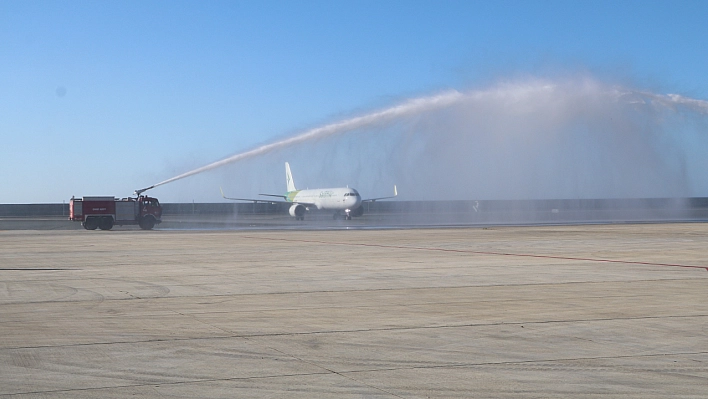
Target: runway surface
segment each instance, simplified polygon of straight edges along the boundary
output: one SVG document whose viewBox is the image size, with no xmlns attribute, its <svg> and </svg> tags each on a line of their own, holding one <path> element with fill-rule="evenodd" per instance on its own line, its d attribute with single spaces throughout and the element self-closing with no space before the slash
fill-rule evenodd
<svg viewBox="0 0 708 399">
<path fill-rule="evenodd" d="M 708 223 L 500 227 L 440 229 L 326 230 L 164 230 L 158 231 L 0 230 L 0 398 L 124 398 L 128 397 L 213 398 L 254 397 L 285 398 L 464 398 L 476 397 L 529 398 L 605 397 L 622 398 L 708 398 Z"/>
</svg>

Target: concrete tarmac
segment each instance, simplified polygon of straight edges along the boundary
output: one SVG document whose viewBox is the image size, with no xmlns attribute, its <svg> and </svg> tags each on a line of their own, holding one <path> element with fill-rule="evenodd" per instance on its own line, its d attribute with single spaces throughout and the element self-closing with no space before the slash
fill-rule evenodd
<svg viewBox="0 0 708 399">
<path fill-rule="evenodd" d="M 43 231 L 21 230 L 0 231 L 0 398 L 116 398 L 139 397 L 172 398 L 570 398 L 708 398 L 708 224 L 687 224 L 662 224 L 375 230 L 265 231 L 91 231 L 77 230 Z"/>
</svg>

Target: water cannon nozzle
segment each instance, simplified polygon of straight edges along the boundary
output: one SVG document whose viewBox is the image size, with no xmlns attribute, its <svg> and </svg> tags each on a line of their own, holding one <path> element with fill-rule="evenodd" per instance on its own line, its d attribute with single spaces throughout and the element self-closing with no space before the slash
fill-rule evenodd
<svg viewBox="0 0 708 399">
<path fill-rule="evenodd" d="M 155 187 L 154 185 L 146 188 L 135 190 L 134 194 L 138 196 L 140 195 L 144 192 Z"/>
</svg>

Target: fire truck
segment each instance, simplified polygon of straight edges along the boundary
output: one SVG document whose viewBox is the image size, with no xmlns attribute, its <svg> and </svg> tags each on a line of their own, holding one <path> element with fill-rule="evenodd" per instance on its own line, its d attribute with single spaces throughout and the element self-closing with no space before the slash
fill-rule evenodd
<svg viewBox="0 0 708 399">
<path fill-rule="evenodd" d="M 161 223 L 162 207 L 156 198 L 140 195 L 135 198 L 118 198 L 107 196 L 84 197 L 80 199 L 72 197 L 69 204 L 70 208 L 69 220 L 82 222 L 83 227 L 88 230 L 94 230 L 98 228 L 102 230 L 110 230 L 115 225 L 138 225 L 141 229 L 150 230 L 157 224 Z"/>
</svg>

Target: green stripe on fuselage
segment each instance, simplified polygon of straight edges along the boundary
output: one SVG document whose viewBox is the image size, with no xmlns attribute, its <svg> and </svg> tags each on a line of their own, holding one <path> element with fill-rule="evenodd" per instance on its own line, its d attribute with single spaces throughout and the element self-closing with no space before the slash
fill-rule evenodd
<svg viewBox="0 0 708 399">
<path fill-rule="evenodd" d="M 293 202 L 295 197 L 301 190 L 296 190 L 298 191 L 294 191 L 288 192 L 286 194 L 286 201 L 291 202 Z"/>
</svg>

